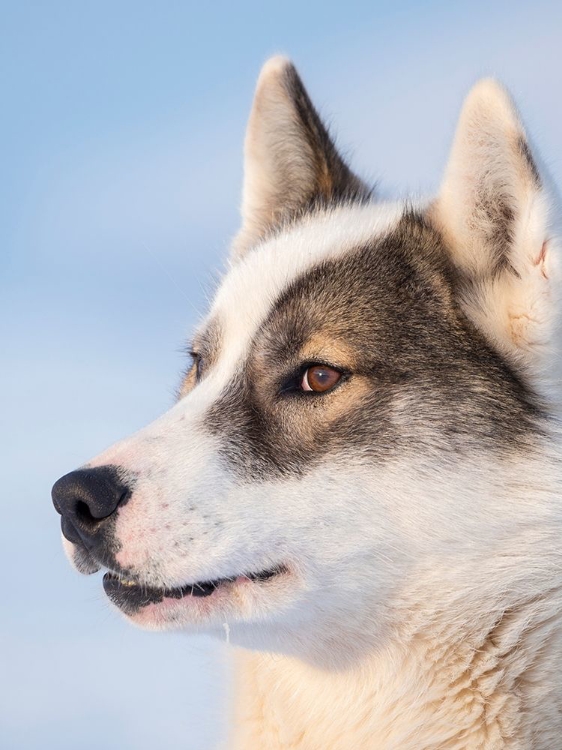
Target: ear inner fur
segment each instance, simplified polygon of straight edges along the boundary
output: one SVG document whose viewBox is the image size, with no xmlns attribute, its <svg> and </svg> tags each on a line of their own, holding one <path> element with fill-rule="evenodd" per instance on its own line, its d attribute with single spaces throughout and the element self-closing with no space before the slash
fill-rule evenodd
<svg viewBox="0 0 562 750">
<path fill-rule="evenodd" d="M 490 340 L 524 375 L 542 383 L 550 399 L 560 374 L 551 366 L 560 354 L 560 307 L 551 303 L 560 297 L 559 245 L 550 239 L 556 234 L 555 196 L 548 191 L 531 150 L 526 133 L 517 111 L 507 92 L 494 80 L 484 80 L 477 84 L 467 98 L 462 110 L 440 193 L 433 206 L 431 215 L 446 239 L 452 261 L 457 269 L 460 295 L 465 312 Z"/>
<path fill-rule="evenodd" d="M 369 199 L 371 192 L 360 179 L 355 176 L 339 154 L 327 130 L 314 107 L 294 66 L 284 58 L 274 58 L 265 66 L 259 79 L 246 137 L 245 154 L 245 179 L 242 211 L 243 227 L 234 243 L 233 257 L 238 258 L 248 249 L 284 224 L 296 219 L 312 206 Z"/>
</svg>

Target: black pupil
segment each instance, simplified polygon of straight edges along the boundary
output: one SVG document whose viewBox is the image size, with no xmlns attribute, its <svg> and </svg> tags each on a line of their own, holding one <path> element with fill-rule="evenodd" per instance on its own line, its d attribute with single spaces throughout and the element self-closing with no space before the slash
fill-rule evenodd
<svg viewBox="0 0 562 750">
<path fill-rule="evenodd" d="M 324 385 L 328 382 L 330 377 L 330 373 L 325 369 L 315 368 L 313 372 L 314 378 L 320 385 Z"/>
</svg>

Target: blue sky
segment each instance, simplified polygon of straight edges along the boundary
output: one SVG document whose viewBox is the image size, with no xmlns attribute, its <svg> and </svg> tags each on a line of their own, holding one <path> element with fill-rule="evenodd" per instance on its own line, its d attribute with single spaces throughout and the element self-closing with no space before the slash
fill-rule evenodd
<svg viewBox="0 0 562 750">
<path fill-rule="evenodd" d="M 511 87 L 545 162 L 561 184 L 562 5 L 558 2 L 354 2 L 215 3 L 167 2 L 3 2 L 0 32 L 1 153 L 0 212 L 0 382 L 2 394 L 0 568 L 2 586 L 0 724 L 3 748 L 142 750 L 153 748 L 208 750 L 222 734 L 227 677 L 222 646 L 204 638 L 148 634 L 134 630 L 109 609 L 97 577 L 79 578 L 63 558 L 49 495 L 52 481 L 168 408 L 184 362 L 181 350 L 212 289 L 238 220 L 243 132 L 258 68 L 271 53 L 284 52 L 294 58 L 313 97 L 356 169 L 391 193 L 423 192 L 437 188 L 462 97 L 477 77 L 494 73 Z"/>
</svg>

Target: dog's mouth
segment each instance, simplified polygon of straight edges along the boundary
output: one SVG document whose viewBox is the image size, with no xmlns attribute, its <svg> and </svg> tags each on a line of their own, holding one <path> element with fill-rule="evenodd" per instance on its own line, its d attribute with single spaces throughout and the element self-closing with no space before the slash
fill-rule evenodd
<svg viewBox="0 0 562 750">
<path fill-rule="evenodd" d="M 285 566 L 278 566 L 262 571 L 235 576 L 203 581 L 175 588 L 161 588 L 146 586 L 132 579 L 128 579 L 108 571 L 103 578 L 104 589 L 110 600 L 126 614 L 133 615 L 146 606 L 162 603 L 165 599 L 176 600 L 191 598 L 202 598 L 211 597 L 215 592 L 239 581 L 244 581 L 256 584 L 264 583 L 287 572 Z"/>
</svg>

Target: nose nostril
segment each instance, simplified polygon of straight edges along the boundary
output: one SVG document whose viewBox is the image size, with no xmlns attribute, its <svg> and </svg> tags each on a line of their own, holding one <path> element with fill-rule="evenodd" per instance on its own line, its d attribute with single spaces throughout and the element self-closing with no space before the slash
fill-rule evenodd
<svg viewBox="0 0 562 750">
<path fill-rule="evenodd" d="M 77 519 L 81 522 L 86 525 L 93 526 L 101 520 L 94 517 L 91 512 L 86 502 L 78 500 L 75 506 L 75 514 Z"/>
<path fill-rule="evenodd" d="M 115 513 L 119 506 L 127 502 L 130 495 L 130 487 L 124 481 L 117 468 L 109 465 L 90 469 L 80 469 L 66 475 L 56 482 L 51 493 L 56 510 L 61 514 L 63 533 L 71 542 L 79 537 L 87 544 L 100 543 L 110 526 L 107 522 Z"/>
</svg>

